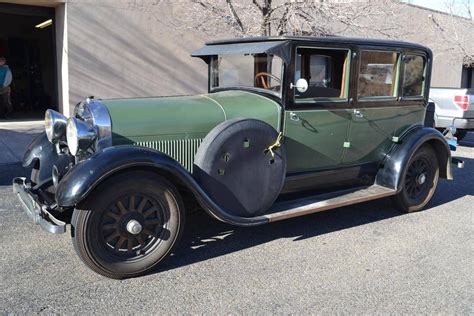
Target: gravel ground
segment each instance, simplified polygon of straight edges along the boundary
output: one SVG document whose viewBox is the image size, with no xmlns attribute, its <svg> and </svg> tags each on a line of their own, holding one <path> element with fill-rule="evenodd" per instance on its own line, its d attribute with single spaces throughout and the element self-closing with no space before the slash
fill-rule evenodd
<svg viewBox="0 0 474 316">
<path fill-rule="evenodd" d="M 389 200 L 382 200 L 356 205 L 254 228 L 238 228 L 218 222 L 201 213 L 192 214 L 187 220 L 187 227 L 180 247 L 157 271 L 144 277 L 122 281 L 110 280 L 95 274 L 86 268 L 74 253 L 69 234 L 50 235 L 31 223 L 23 212 L 9 185 L 11 177 L 26 173 L 18 164 L 0 165 L 0 314 L 7 313 L 209 313 L 213 314 L 234 313 L 258 314 L 281 313 L 424 313 L 474 314 L 474 244 L 473 240 L 474 182 L 474 134 L 470 138 L 455 154 L 467 161 L 464 169 L 455 169 L 455 181 L 441 181 L 434 198 L 425 211 L 411 214 L 401 214 L 393 208 Z"/>
</svg>

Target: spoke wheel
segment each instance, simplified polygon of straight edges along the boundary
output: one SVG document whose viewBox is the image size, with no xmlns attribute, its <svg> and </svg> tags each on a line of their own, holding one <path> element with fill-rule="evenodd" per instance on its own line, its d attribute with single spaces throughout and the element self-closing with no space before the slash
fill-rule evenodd
<svg viewBox="0 0 474 316">
<path fill-rule="evenodd" d="M 184 209 L 179 194 L 172 183 L 161 177 L 154 174 L 141 171 L 134 171 L 121 174 L 110 179 L 97 188 L 83 205 L 74 211 L 71 219 L 73 243 L 77 253 L 84 263 L 94 271 L 107 277 L 121 279 L 145 274 L 170 254 L 180 237 L 184 224 Z"/>
<path fill-rule="evenodd" d="M 122 197 L 111 203 L 104 213 L 99 226 L 103 244 L 106 250 L 113 254 L 130 260 L 131 259 L 139 258 L 158 245 L 160 241 L 167 238 L 166 216 L 165 209 L 159 201 L 152 197 L 133 192 Z"/>
<path fill-rule="evenodd" d="M 407 212 L 419 211 L 430 201 L 436 189 L 439 178 L 439 165 L 437 157 L 432 147 L 428 145 L 424 145 L 414 153 L 406 166 L 401 179 L 401 183 L 402 187 L 400 192 L 394 198 L 395 203 L 400 210 Z"/>
<path fill-rule="evenodd" d="M 426 193 L 426 191 L 430 189 L 430 184 L 427 180 L 430 172 L 430 163 L 426 159 L 426 157 L 417 157 L 419 158 L 413 161 L 408 168 L 407 173 L 405 179 L 405 189 L 409 198 L 412 199 L 417 199 L 422 195 Z"/>
</svg>

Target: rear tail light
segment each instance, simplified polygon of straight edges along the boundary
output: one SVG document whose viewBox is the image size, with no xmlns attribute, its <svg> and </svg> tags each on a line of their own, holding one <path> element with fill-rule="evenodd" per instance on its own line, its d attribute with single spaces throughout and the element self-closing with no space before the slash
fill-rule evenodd
<svg viewBox="0 0 474 316">
<path fill-rule="evenodd" d="M 466 110 L 468 109 L 469 105 L 469 95 L 456 95 L 455 97 L 454 95 L 453 101 L 456 106 L 465 111 Z"/>
</svg>

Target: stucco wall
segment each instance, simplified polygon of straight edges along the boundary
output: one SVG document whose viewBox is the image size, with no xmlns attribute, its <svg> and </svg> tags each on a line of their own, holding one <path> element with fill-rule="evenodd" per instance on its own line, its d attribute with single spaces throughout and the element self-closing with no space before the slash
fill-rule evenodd
<svg viewBox="0 0 474 316">
<path fill-rule="evenodd" d="M 99 3 L 95 1 L 68 1 L 67 8 L 69 83 L 69 97 L 71 106 L 85 97 L 93 95 L 98 98 L 115 98 L 204 93 L 207 88 L 207 67 L 202 60 L 190 57 L 190 52 L 203 45 L 204 40 L 200 38 L 198 33 L 178 26 L 173 16 L 173 8 L 167 4 L 151 1 L 115 1 L 104 0 Z"/>
</svg>

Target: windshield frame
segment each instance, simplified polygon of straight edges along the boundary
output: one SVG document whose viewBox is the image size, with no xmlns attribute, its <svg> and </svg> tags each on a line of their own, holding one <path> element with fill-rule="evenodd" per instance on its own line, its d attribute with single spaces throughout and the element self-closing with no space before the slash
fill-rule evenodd
<svg viewBox="0 0 474 316">
<path fill-rule="evenodd" d="M 210 93 L 231 90 L 240 90 L 247 91 L 256 92 L 260 94 L 266 94 L 274 98 L 276 97 L 281 100 L 283 96 L 283 92 L 285 85 L 286 78 L 285 77 L 286 64 L 283 58 L 277 55 L 273 54 L 267 54 L 280 58 L 281 62 L 280 79 L 280 88 L 278 92 L 267 89 L 255 87 L 247 86 L 237 86 L 213 87 L 212 83 L 214 80 L 214 75 L 213 66 L 215 61 L 220 57 L 230 56 L 235 55 L 233 54 L 223 54 L 221 55 L 213 55 L 210 59 L 208 65 L 208 90 Z M 236 55 L 243 55 L 241 54 L 235 54 Z"/>
</svg>

